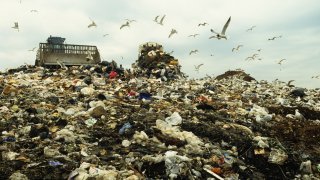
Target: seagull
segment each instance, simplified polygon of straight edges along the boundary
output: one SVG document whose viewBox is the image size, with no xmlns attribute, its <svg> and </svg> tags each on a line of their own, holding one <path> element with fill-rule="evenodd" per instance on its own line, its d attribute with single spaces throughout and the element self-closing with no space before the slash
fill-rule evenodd
<svg viewBox="0 0 320 180">
<path fill-rule="evenodd" d="M 191 50 L 189 54 L 190 55 L 194 53 L 197 53 L 198 52 L 197 48 L 196 50 Z"/>
<path fill-rule="evenodd" d="M 168 37 L 169 38 L 174 34 L 179 33 L 174 29 L 172 29 Z"/>
<path fill-rule="evenodd" d="M 283 36 L 281 35 L 279 36 L 275 36 L 271 38 L 268 38 L 269 42 L 271 40 L 275 40 L 277 38 L 281 38 Z"/>
<path fill-rule="evenodd" d="M 298 109 L 295 109 L 295 113 L 294 117 L 299 120 L 306 120 L 306 118 L 300 113 Z"/>
<path fill-rule="evenodd" d="M 279 63 L 277 64 L 282 65 L 282 62 L 287 59 L 282 59 L 277 62 Z"/>
<path fill-rule="evenodd" d="M 246 58 L 245 60 L 253 59 L 251 60 L 253 60 L 259 55 L 255 53 L 254 55 L 253 53 L 253 55 Z"/>
<path fill-rule="evenodd" d="M 158 21 L 159 15 L 157 15 L 153 21 L 157 23 L 158 23 Z"/>
<path fill-rule="evenodd" d="M 194 65 L 195 69 L 195 71 L 199 72 L 199 68 L 204 64 L 200 64 L 198 65 Z"/>
<path fill-rule="evenodd" d="M 261 52 L 262 49 L 257 49 L 258 52 Z"/>
<path fill-rule="evenodd" d="M 170 55 L 175 51 L 172 50 L 172 51 L 168 53 L 166 53 Z"/>
<path fill-rule="evenodd" d="M 226 29 L 227 29 L 229 24 L 231 20 L 231 15 L 225 24 L 221 32 L 222 33 L 219 33 L 215 32 L 212 28 L 211 31 L 212 32 L 216 34 L 216 36 L 212 36 L 208 38 L 210 39 L 214 37 L 220 40 L 220 39 L 225 38 L 223 39 L 227 39 L 226 34 L 225 36 Z"/>
<path fill-rule="evenodd" d="M 160 18 L 160 22 L 158 22 L 158 24 L 163 25 L 163 21 L 166 15 L 163 15 L 161 19 Z"/>
<path fill-rule="evenodd" d="M 35 47 L 34 47 L 31 49 L 27 51 L 33 51 L 37 48 Z"/>
<path fill-rule="evenodd" d="M 64 63 L 59 60 L 59 58 L 56 58 L 57 65 L 58 63 L 62 69 L 63 68 L 66 70 L 68 70 L 68 68 Z"/>
<path fill-rule="evenodd" d="M 88 56 L 86 57 L 87 61 L 93 61 L 93 57 L 90 51 L 87 50 Z"/>
<path fill-rule="evenodd" d="M 205 22 L 203 23 L 199 23 L 198 26 L 204 26 L 209 24 Z"/>
<path fill-rule="evenodd" d="M 253 26 L 245 31 L 249 32 L 247 31 L 252 31 L 256 26 Z"/>
<path fill-rule="evenodd" d="M 14 22 L 14 26 L 11 28 L 17 29 L 19 32 L 19 26 L 18 22 Z"/>
<path fill-rule="evenodd" d="M 92 20 L 91 24 L 88 25 L 88 28 L 90 28 L 94 26 L 95 27 L 97 27 L 96 23 L 90 18 L 91 22 Z"/>
<path fill-rule="evenodd" d="M 104 34 L 103 37 L 105 37 L 110 34 Z"/>
<path fill-rule="evenodd" d="M 287 84 L 287 86 L 292 87 L 295 85 L 291 85 L 292 82 L 296 80 L 289 80 Z"/>
<path fill-rule="evenodd" d="M 312 78 L 319 79 L 320 79 L 320 75 L 316 75 L 318 76 L 313 76 L 310 78 L 314 79 Z"/>
<path fill-rule="evenodd" d="M 129 25 L 129 21 L 125 22 L 127 23 L 121 25 L 120 28 L 121 29 L 126 26 L 130 27 L 129 26 L 131 25 Z"/>
<path fill-rule="evenodd" d="M 136 22 L 136 20 L 131 19 L 133 20 L 129 19 L 124 19 L 130 23 L 132 22 Z"/>
<path fill-rule="evenodd" d="M 232 48 L 232 52 L 234 52 L 236 49 L 238 51 L 240 47 L 244 46 L 243 45 L 239 45 L 236 47 Z"/>
<path fill-rule="evenodd" d="M 195 37 L 200 34 L 193 34 L 188 36 L 189 37 Z"/>
</svg>

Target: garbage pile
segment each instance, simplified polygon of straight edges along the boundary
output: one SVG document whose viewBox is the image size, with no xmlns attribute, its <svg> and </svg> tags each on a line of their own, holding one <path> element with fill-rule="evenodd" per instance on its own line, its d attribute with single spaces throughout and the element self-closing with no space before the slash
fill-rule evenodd
<svg viewBox="0 0 320 180">
<path fill-rule="evenodd" d="M 169 81 L 177 79 L 184 78 L 185 74 L 184 73 L 180 71 L 181 67 L 179 63 L 178 59 L 176 59 L 170 54 L 164 51 L 162 45 L 159 44 L 154 42 L 148 42 L 141 45 L 140 44 L 139 50 L 138 61 L 137 59 L 133 66 L 135 67 L 136 71 L 139 76 L 144 76 L 159 79 L 159 78 L 163 81 Z"/>
<path fill-rule="evenodd" d="M 42 67 L 26 66 L 5 72 L 0 74 L 0 179 L 115 179 L 133 180 L 138 179 L 320 179 L 320 89 L 308 89 L 292 87 L 278 80 L 272 82 L 252 80 L 246 82 L 242 76 L 230 75 L 220 79 L 209 77 L 197 80 L 190 80 L 183 78 L 168 81 L 158 80 L 163 77 L 149 76 L 117 75 L 110 77 L 111 70 L 108 74 L 104 64 L 90 67 L 72 67 L 57 69 L 47 69 Z"/>
</svg>

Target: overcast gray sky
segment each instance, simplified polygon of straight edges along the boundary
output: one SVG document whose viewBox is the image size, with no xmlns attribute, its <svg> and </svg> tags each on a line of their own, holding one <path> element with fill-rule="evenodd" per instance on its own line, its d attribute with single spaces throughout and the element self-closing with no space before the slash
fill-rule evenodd
<svg viewBox="0 0 320 180">
<path fill-rule="evenodd" d="M 228 70 L 233 70 L 239 68 L 243 69 L 258 80 L 265 80 L 272 81 L 277 78 L 283 81 L 294 80 L 293 85 L 310 88 L 320 88 L 320 79 L 310 77 L 320 75 L 320 6 L 319 0 L 223 0 L 130 0 L 50 0 L 1 0 L 0 15 L 0 34 L 1 38 L 0 51 L 0 70 L 17 67 L 25 63 L 33 65 L 36 55 L 36 51 L 28 51 L 38 46 L 39 42 L 45 42 L 49 35 L 66 37 L 66 43 L 75 44 L 93 45 L 97 46 L 103 59 L 109 61 L 113 59 L 128 68 L 137 58 L 139 44 L 150 41 L 154 41 L 162 44 L 167 52 L 174 51 L 172 55 L 177 58 L 182 66 L 182 71 L 193 78 L 203 77 L 207 74 L 216 76 Z M 231 21 L 226 33 L 229 40 L 208 39 L 214 34 L 210 30 L 220 31 L 227 20 L 231 15 Z M 162 26 L 153 21 L 157 15 L 166 15 Z M 131 23 L 130 27 L 125 27 L 120 30 L 120 26 L 125 23 L 127 18 L 137 20 Z M 259 54 L 256 60 L 246 61 L 245 58 L 255 53 Z M 200 63 L 204 64 L 198 74 L 193 67 Z M 95 21 L 97 27 L 87 28 L 91 22 L 90 18 Z M 179 32 L 168 38 L 171 29 L 175 29 Z M 232 53 L 232 48 L 240 44 L 244 46 Z M 15 22 L 19 23 L 19 32 L 12 28 Z M 189 55 L 189 51 L 197 49 L 198 53 Z M 272 41 L 267 40 L 275 36 L 283 36 Z M 208 22 L 207 26 L 198 26 L 198 23 Z M 200 34 L 194 38 L 188 36 L 195 33 Z M 285 58 L 281 66 L 276 62 Z M 251 26 L 257 26 L 251 31 L 246 32 Z M 262 49 L 259 53 L 256 49 Z"/>
</svg>

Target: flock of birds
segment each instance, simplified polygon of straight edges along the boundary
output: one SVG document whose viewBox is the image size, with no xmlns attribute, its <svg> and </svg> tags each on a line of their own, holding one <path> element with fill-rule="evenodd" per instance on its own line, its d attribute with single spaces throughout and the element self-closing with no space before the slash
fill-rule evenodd
<svg viewBox="0 0 320 180">
<path fill-rule="evenodd" d="M 210 29 L 210 31 L 213 35 L 210 36 L 209 39 L 219 39 L 217 40 L 223 39 L 227 40 L 228 38 L 227 34 L 226 33 L 228 28 L 231 21 L 231 16 L 230 16 L 225 23 L 221 31 L 222 32 L 218 32 L 213 29 Z M 256 60 L 262 60 L 263 59 L 259 56 L 262 49 L 257 49 L 253 54 L 245 58 L 245 61 Z M 166 15 L 158 15 L 152 20 L 156 23 L 162 26 L 163 26 L 165 21 Z M 119 29 L 122 30 L 122 29 L 130 27 L 133 22 L 137 22 L 136 20 L 132 19 L 125 19 L 124 23 L 120 25 Z M 234 47 L 230 50 L 234 53 L 241 50 L 240 49 L 245 46 L 242 44 L 240 44 Z M 91 23 L 86 27 L 91 28 L 95 28 L 98 26 L 94 20 L 90 18 Z M 178 31 L 175 29 L 173 27 L 169 33 L 168 38 L 171 38 L 173 35 L 178 34 Z M 282 34 L 278 36 L 274 36 L 267 39 L 269 41 L 273 41 L 277 39 L 282 38 Z M 18 22 L 14 22 L 14 25 L 11 27 L 19 32 L 19 24 Z M 196 73 L 197 72 L 199 72 L 199 68 L 204 65 L 201 63 L 197 65 L 194 65 Z M 197 54 L 199 51 L 198 49 L 194 49 L 189 52 L 189 55 Z M 198 24 L 198 27 L 203 26 L 205 26 L 210 25 L 206 22 L 202 22 Z M 282 65 L 285 60 L 284 58 L 276 61 L 277 64 Z M 245 30 L 248 32 L 253 31 L 256 27 L 255 25 Z M 201 34 L 196 33 L 195 34 L 191 34 L 187 37 L 191 37 L 195 38 Z M 320 75 L 316 75 L 311 77 L 311 78 L 316 79 L 320 79 Z M 39 11 L 35 9 L 30 10 L 31 13 L 38 13 Z M 110 34 L 102 34 L 104 38 Z M 28 51 L 35 51 L 36 47 L 33 48 Z M 167 54 L 173 54 L 173 51 L 171 51 L 171 52 Z M 210 56 L 215 56 L 212 54 L 210 54 Z"/>
</svg>

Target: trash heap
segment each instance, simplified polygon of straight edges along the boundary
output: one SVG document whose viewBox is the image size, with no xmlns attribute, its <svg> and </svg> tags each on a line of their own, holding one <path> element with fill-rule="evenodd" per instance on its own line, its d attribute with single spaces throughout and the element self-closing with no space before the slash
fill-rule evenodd
<svg viewBox="0 0 320 180">
<path fill-rule="evenodd" d="M 176 59 L 170 54 L 164 51 L 162 45 L 159 44 L 154 42 L 146 42 L 148 43 L 141 44 L 139 48 L 138 59 L 134 65 L 133 66 L 135 67 L 136 71 L 139 76 L 145 76 L 149 78 L 151 78 L 155 77 L 156 79 L 160 79 L 163 81 L 169 81 L 182 78 L 186 75 L 180 71 L 181 67 L 179 63 L 178 59 Z"/>
<path fill-rule="evenodd" d="M 219 78 L 209 77 L 197 80 L 190 80 L 183 78 L 168 81 L 158 80 L 163 77 L 127 75 L 110 77 L 104 64 L 91 67 L 71 67 L 63 69 L 47 69 L 42 67 L 26 66 L 0 73 L 0 179 L 125 179 L 129 180 L 142 179 L 320 179 L 320 143 L 319 139 L 320 129 L 320 90 L 291 87 L 279 80 L 271 82 L 254 80 L 245 81 L 241 72 Z"/>
</svg>

